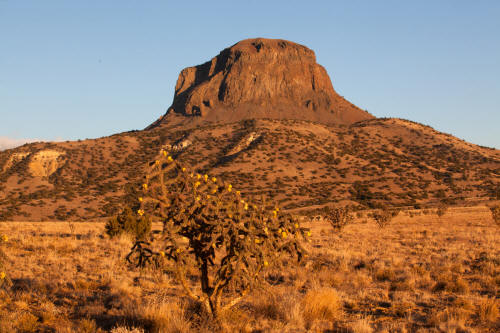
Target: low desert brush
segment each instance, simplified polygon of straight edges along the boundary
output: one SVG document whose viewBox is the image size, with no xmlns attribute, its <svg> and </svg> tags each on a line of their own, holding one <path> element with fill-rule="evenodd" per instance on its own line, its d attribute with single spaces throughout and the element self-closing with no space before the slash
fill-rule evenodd
<svg viewBox="0 0 500 333">
<path fill-rule="evenodd" d="M 139 216 L 133 212 L 131 208 L 127 207 L 118 215 L 113 217 L 108 220 L 105 226 L 106 232 L 110 237 L 114 237 L 123 234 L 129 234 L 133 236 L 137 239 L 142 240 L 150 233 L 151 229 L 151 221 L 148 217 L 144 216 Z"/>
<path fill-rule="evenodd" d="M 326 219 L 332 227 L 336 232 L 341 232 L 344 227 L 350 223 L 354 219 L 348 207 L 341 207 L 327 210 Z"/>
<path fill-rule="evenodd" d="M 397 216 L 399 212 L 398 210 L 391 210 L 384 208 L 385 209 L 380 209 L 373 212 L 372 211 L 372 216 L 376 223 L 380 228 L 384 228 L 389 224 L 393 217 Z"/>
</svg>

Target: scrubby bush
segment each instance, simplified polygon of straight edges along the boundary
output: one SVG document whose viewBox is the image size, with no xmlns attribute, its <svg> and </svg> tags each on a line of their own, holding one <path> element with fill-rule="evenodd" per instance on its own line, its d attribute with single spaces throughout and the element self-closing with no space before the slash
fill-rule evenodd
<svg viewBox="0 0 500 333">
<path fill-rule="evenodd" d="M 161 259 L 172 263 L 177 278 L 187 295 L 194 300 L 200 302 L 215 319 L 222 310 L 235 304 L 263 279 L 261 274 L 266 267 L 272 265 L 283 255 L 290 255 L 300 260 L 304 252 L 299 239 L 310 234 L 309 230 L 300 227 L 297 219 L 275 207 L 270 210 L 264 201 L 247 201 L 229 184 L 207 175 L 193 173 L 170 156 L 163 150 L 157 160 L 151 164 L 143 186 L 143 197 L 139 199 L 141 205 L 137 212 L 140 217 L 149 214 L 155 219 L 162 221 L 164 226 L 162 234 L 153 237 L 151 242 L 137 242 L 127 257 L 129 261 L 143 266 Z M 189 283 L 194 277 L 200 282 L 200 289 L 193 288 Z"/>
<path fill-rule="evenodd" d="M 398 216 L 396 215 L 400 212 L 398 211 L 392 211 L 388 209 L 384 208 L 385 209 L 380 209 L 373 212 L 372 211 L 372 216 L 374 219 L 376 223 L 380 228 L 384 228 L 389 224 L 393 217 Z"/>
<path fill-rule="evenodd" d="M 150 233 L 151 229 L 151 219 L 146 216 L 138 216 L 131 208 L 127 207 L 118 215 L 113 217 L 108 220 L 105 226 L 106 233 L 111 237 L 114 237 L 119 235 L 125 233 L 129 234 L 133 236 L 137 239 L 142 240 Z"/>
<path fill-rule="evenodd" d="M 436 211 L 436 215 L 440 218 L 444 216 L 447 212 L 448 208 L 449 207 L 444 204 L 441 204 L 437 207 Z"/>
<path fill-rule="evenodd" d="M 339 207 L 341 208 L 336 208 L 330 209 L 327 211 L 326 218 L 327 220 L 331 225 L 336 232 L 341 232 L 343 228 L 351 222 L 352 222 L 353 218 L 353 217 L 349 209 L 349 207 Z"/>
<path fill-rule="evenodd" d="M 500 226 L 500 205 L 496 205 L 498 206 L 492 207 L 490 208 L 492 216 L 493 219 L 495 223 L 499 226 Z"/>
</svg>

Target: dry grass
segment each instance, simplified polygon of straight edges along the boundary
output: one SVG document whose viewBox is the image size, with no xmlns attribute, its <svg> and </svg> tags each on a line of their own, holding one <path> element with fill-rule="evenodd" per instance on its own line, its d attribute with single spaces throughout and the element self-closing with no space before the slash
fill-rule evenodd
<svg viewBox="0 0 500 333">
<path fill-rule="evenodd" d="M 484 207 L 450 209 L 440 221 L 435 215 L 402 213 L 381 231 L 372 220 L 357 219 L 339 235 L 332 234 L 327 222 L 308 222 L 313 232 L 312 243 L 307 244 L 310 255 L 301 266 L 285 261 L 265 272 L 266 278 L 272 286 L 256 290 L 234 308 L 222 314 L 219 325 L 210 324 L 199 305 L 188 302 L 168 269 L 163 272 L 138 270 L 128 266 L 124 260 L 133 240 L 125 236 L 112 240 L 102 236 L 103 224 L 91 223 L 33 223 L 0 223 L 0 234 L 7 234 L 9 238 L 5 251 L 9 258 L 6 266 L 14 284 L 9 292 L 0 291 L 0 332 L 113 332 L 117 333 L 166 332 L 202 332 L 219 330 L 229 332 L 303 332 L 307 331 L 344 332 L 500 332 L 499 313 L 500 263 L 500 230 L 493 222 L 489 210 Z"/>
</svg>

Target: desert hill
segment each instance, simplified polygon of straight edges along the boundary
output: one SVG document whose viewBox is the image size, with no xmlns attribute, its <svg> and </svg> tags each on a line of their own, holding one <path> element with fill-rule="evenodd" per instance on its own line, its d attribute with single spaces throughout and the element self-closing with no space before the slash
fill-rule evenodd
<svg viewBox="0 0 500 333">
<path fill-rule="evenodd" d="M 397 206 L 431 206 L 443 201 L 453 204 L 489 199 L 500 195 L 500 151 L 471 144 L 418 123 L 400 119 L 378 119 L 351 104 L 335 93 L 325 70 L 315 62 L 314 52 L 290 41 L 255 39 L 239 42 L 205 64 L 183 70 L 180 74 L 173 103 L 165 115 L 145 130 L 127 132 L 97 139 L 51 143 L 34 143 L 0 152 L 0 220 L 89 220 L 111 215 L 131 200 L 135 200 L 145 167 L 161 149 L 167 149 L 178 159 L 201 173 L 207 173 L 229 181 L 246 196 L 265 195 L 280 202 L 283 208 L 291 210 L 308 210 L 328 205 L 348 203 L 370 208 L 385 204 Z"/>
</svg>

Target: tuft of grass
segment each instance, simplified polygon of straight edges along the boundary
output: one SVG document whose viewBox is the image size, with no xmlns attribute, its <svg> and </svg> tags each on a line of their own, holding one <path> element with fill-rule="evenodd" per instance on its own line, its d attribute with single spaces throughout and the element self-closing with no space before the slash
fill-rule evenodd
<svg viewBox="0 0 500 333">
<path fill-rule="evenodd" d="M 372 333 L 373 329 L 371 325 L 369 320 L 366 318 L 361 318 L 351 323 L 350 327 L 353 333 Z"/>
<path fill-rule="evenodd" d="M 169 302 L 165 303 L 154 303 L 142 304 L 137 308 L 132 310 L 131 316 L 136 321 L 143 324 L 150 332 L 166 332 L 179 333 L 190 332 L 190 326 L 186 317 L 184 308 L 178 304 Z"/>
<path fill-rule="evenodd" d="M 469 292 L 470 288 L 468 282 L 461 277 L 456 275 L 446 274 L 441 274 L 438 278 L 436 283 L 432 289 L 433 292 L 440 292 L 444 291 L 454 293 L 464 294 Z"/>
<path fill-rule="evenodd" d="M 302 313 L 306 328 L 310 328 L 315 321 L 333 321 L 341 318 L 343 314 L 342 303 L 341 299 L 335 289 L 329 288 L 322 288 L 324 289 L 311 290 L 304 296 L 302 303 L 303 313 Z"/>
<path fill-rule="evenodd" d="M 487 298 L 482 300 L 478 307 L 477 312 L 478 316 L 482 323 L 483 322 L 489 322 L 491 323 L 496 322 L 499 317 L 499 302 L 493 298 Z"/>
<path fill-rule="evenodd" d="M 375 279 L 379 281 L 391 281 L 395 280 L 396 276 L 395 271 L 389 268 L 382 268 L 384 269 L 380 269 L 375 272 Z"/>
<path fill-rule="evenodd" d="M 81 333 L 93 333 L 98 332 L 98 330 L 97 325 L 95 321 L 91 319 L 81 319 L 78 324 L 78 332 Z"/>
<path fill-rule="evenodd" d="M 130 328 L 122 326 L 117 326 L 119 327 L 116 327 L 111 330 L 111 333 L 144 333 L 144 330 L 137 328 L 134 327 Z"/>
<path fill-rule="evenodd" d="M 22 332 L 38 332 L 39 326 L 38 318 L 32 314 L 28 312 L 27 312 L 20 314 L 17 319 L 15 325 L 17 331 Z"/>
</svg>

